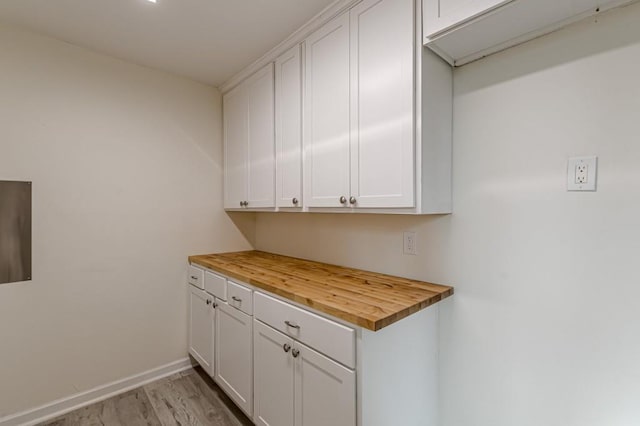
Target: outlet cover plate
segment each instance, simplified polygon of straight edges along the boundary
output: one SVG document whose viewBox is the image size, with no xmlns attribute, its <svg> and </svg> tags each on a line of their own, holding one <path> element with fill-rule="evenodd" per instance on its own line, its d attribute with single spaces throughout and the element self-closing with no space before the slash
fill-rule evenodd
<svg viewBox="0 0 640 426">
<path fill-rule="evenodd" d="M 596 191 L 597 175 L 597 156 L 589 156 L 587 157 L 573 157 L 568 159 L 567 180 L 567 191 Z"/>
<path fill-rule="evenodd" d="M 404 242 L 403 245 L 403 254 L 408 255 L 417 255 L 417 239 L 416 232 L 410 231 L 406 231 L 408 232 L 404 232 L 403 237 Z"/>
</svg>

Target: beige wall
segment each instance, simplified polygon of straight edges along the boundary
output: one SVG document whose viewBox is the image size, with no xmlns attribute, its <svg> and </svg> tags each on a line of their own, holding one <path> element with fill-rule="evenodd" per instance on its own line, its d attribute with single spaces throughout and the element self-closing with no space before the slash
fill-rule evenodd
<svg viewBox="0 0 640 426">
<path fill-rule="evenodd" d="M 578 24 L 564 30 L 455 70 L 454 163 L 454 215 L 431 217 L 301 214 L 258 214 L 255 246 L 259 249 L 454 285 L 457 294 L 440 305 L 441 412 L 442 426 L 636 426 L 640 418 L 640 274 L 637 266 L 640 253 L 640 174 L 637 165 L 640 155 L 639 126 L 640 122 L 640 3 Z M 566 193 L 567 157 L 598 154 L 600 163 L 599 188 L 597 193 Z M 419 256 L 402 256 L 402 231 L 417 231 Z"/>
<path fill-rule="evenodd" d="M 251 248 L 249 244 L 222 209 L 221 156 L 221 99 L 218 90 L 61 43 L 0 25 L 0 179 L 33 181 L 33 282 L 0 285 L 0 417 L 29 408 L 186 357 L 186 313 L 185 262 L 188 254 Z"/>
<path fill-rule="evenodd" d="M 638 424 L 640 385 L 640 325 L 637 259 L 640 252 L 640 177 L 634 166 L 640 155 L 637 126 L 640 110 L 640 4 L 599 17 L 456 70 L 455 78 L 454 215 L 425 217 L 302 214 L 258 214 L 254 236 L 253 214 L 226 215 L 222 210 L 220 96 L 215 89 L 82 50 L 66 44 L 0 26 L 0 178 L 34 181 L 34 281 L 0 286 L 0 417 L 182 358 L 186 355 L 186 305 L 183 262 L 188 254 L 249 248 L 252 240 L 259 249 L 455 285 L 456 295 L 441 304 L 441 409 L 443 426 L 624 426 Z M 598 193 L 566 193 L 566 160 L 568 156 L 598 154 L 601 174 Z M 402 231 L 417 231 L 419 256 L 402 256 Z"/>
</svg>

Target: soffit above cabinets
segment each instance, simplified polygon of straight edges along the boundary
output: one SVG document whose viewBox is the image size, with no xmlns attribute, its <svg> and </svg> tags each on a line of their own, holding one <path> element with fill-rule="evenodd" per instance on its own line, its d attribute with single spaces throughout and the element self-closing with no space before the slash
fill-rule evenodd
<svg viewBox="0 0 640 426">
<path fill-rule="evenodd" d="M 25 28 L 35 32 L 135 63 L 180 75 L 211 85 L 218 86 L 272 48 L 314 16 L 331 4 L 335 0 L 261 0 L 249 1 L 227 0 L 159 0 L 155 3 L 144 0 L 57 0 L 53 1 L 31 0 L 1 0 L 0 5 L 0 22 Z"/>
<path fill-rule="evenodd" d="M 568 24 L 612 8 L 629 4 L 639 0 L 422 0 L 425 6 L 423 10 L 423 42 L 452 65 L 459 66 L 559 29 Z"/>
</svg>

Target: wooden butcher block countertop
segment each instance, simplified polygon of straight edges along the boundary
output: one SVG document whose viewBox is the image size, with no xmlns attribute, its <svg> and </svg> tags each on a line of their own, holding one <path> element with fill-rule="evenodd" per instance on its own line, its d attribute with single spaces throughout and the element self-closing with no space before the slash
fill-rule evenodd
<svg viewBox="0 0 640 426">
<path fill-rule="evenodd" d="M 453 294 L 452 287 L 360 270 L 289 257 L 258 251 L 239 252 L 190 256 L 190 262 L 239 280 L 278 295 L 370 330 L 376 331 L 431 305 Z"/>
</svg>

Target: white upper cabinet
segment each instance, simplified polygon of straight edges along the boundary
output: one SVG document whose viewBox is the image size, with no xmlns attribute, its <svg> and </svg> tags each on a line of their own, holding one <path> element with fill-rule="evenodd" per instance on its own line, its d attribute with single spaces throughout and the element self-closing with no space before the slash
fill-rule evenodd
<svg viewBox="0 0 640 426">
<path fill-rule="evenodd" d="M 223 85 L 225 148 L 225 209 L 292 210 L 323 212 L 361 212 L 407 214 L 443 214 L 451 212 L 451 155 L 453 83 L 451 66 L 435 53 L 423 47 L 422 28 L 423 15 L 422 4 L 438 13 L 433 20 L 440 29 L 454 25 L 473 8 L 478 14 L 497 4 L 497 0 L 437 0 L 350 0 L 335 4 L 258 61 Z M 272 132 L 275 136 L 273 161 L 267 149 Z M 268 72 L 274 75 L 275 89 Z M 266 119 L 271 113 L 274 117 L 270 123 Z M 275 94 L 270 104 L 268 94 Z"/>
<path fill-rule="evenodd" d="M 268 64 L 228 93 L 223 97 L 223 116 L 225 163 L 225 209 L 250 208 L 275 208 L 275 168 L 274 119 L 274 83 L 273 64 Z"/>
<path fill-rule="evenodd" d="M 312 207 L 390 208 L 414 208 L 415 165 L 414 148 L 414 29 L 413 0 L 365 0 L 312 35 L 306 41 L 305 143 L 307 180 L 307 206 Z"/>
<path fill-rule="evenodd" d="M 414 52 L 413 0 L 365 0 L 350 10 L 351 76 L 351 178 L 350 204 L 362 208 L 414 207 L 414 108 L 413 60 Z"/>
<path fill-rule="evenodd" d="M 249 113 L 248 127 L 249 132 L 248 173 L 248 208 L 257 208 L 274 207 L 274 187 L 275 173 L 274 150 L 274 80 L 273 65 L 269 64 L 254 76 L 249 82 L 249 93 L 248 97 Z"/>
<path fill-rule="evenodd" d="M 276 206 L 284 208 L 302 208 L 302 69 L 300 44 L 296 46 L 277 58 L 275 63 L 276 119 Z"/>
<path fill-rule="evenodd" d="M 349 14 L 345 13 L 327 24 L 306 39 L 305 72 L 305 113 L 304 134 L 306 162 L 305 163 L 306 205 L 310 207 L 339 207 L 346 205 L 346 201 L 349 196 L 350 177 L 349 136 L 350 138 L 349 101 Z"/>
<path fill-rule="evenodd" d="M 224 205 L 226 209 L 244 207 L 244 202 L 247 198 L 247 188 L 248 166 L 247 158 L 248 144 L 248 122 L 247 93 L 244 87 L 238 87 L 225 95 L 223 102 L 224 161 L 224 192 L 225 198 Z"/>
<path fill-rule="evenodd" d="M 571 22 L 619 5 L 632 2 L 634 0 L 423 0 L 423 42 L 453 65 L 462 65 L 471 61 L 555 30 Z"/>
</svg>

